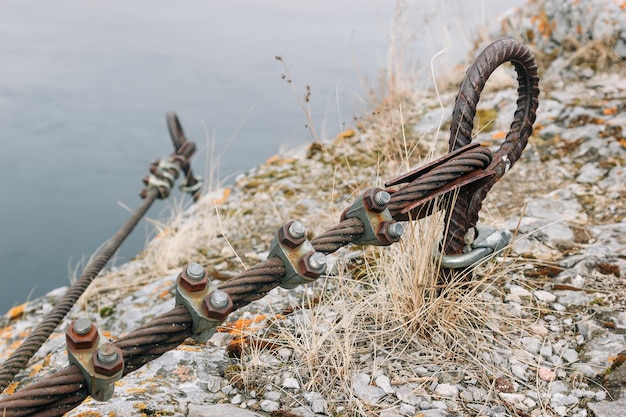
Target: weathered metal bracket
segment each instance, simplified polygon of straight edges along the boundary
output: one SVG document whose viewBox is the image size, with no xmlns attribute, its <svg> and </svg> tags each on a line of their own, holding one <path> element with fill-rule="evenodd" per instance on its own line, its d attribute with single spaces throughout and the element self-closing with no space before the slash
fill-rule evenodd
<svg viewBox="0 0 626 417">
<path fill-rule="evenodd" d="M 233 309 L 233 305 L 231 297 L 224 291 L 217 289 L 212 289 L 208 284 L 208 273 L 203 267 L 196 263 L 192 263 L 185 266 L 177 278 L 176 291 L 176 306 L 181 305 L 187 308 L 192 318 L 192 329 L 194 340 L 204 343 L 215 333 L 217 327 L 221 325 Z"/>
<path fill-rule="evenodd" d="M 484 225 L 478 225 L 474 228 L 471 228 L 466 234 L 465 240 L 467 241 L 466 252 L 458 255 L 442 255 L 436 249 L 433 255 L 440 262 L 442 267 L 450 269 L 462 269 L 467 268 L 475 264 L 491 255 L 500 251 L 508 245 L 512 236 L 509 230 L 496 230 Z"/>
<path fill-rule="evenodd" d="M 286 270 L 285 275 L 281 281 L 280 286 L 286 289 L 292 289 L 299 285 L 308 283 L 316 279 L 326 271 L 326 258 L 324 254 L 320 252 L 316 252 L 309 240 L 306 237 L 304 225 L 298 221 L 293 221 L 281 226 L 278 231 L 270 246 L 269 258 L 274 257 L 278 257 L 283 261 Z"/>
<path fill-rule="evenodd" d="M 387 206 L 391 198 L 388 192 L 379 188 L 372 188 L 357 198 L 351 207 L 346 210 L 341 216 L 341 220 L 352 218 L 358 218 L 363 222 L 365 229 L 364 233 L 351 241 L 359 245 L 366 245 L 387 246 L 398 241 L 404 232 L 402 224 L 397 222 L 393 219 Z"/>
<path fill-rule="evenodd" d="M 121 349 L 107 341 L 105 337 L 100 335 L 96 327 L 88 319 L 78 319 L 70 325 L 66 333 L 67 348 L 69 363 L 77 365 L 86 380 L 88 391 L 93 398 L 98 401 L 108 401 L 114 393 L 114 383 L 122 377 L 124 368 L 123 355 Z"/>
</svg>

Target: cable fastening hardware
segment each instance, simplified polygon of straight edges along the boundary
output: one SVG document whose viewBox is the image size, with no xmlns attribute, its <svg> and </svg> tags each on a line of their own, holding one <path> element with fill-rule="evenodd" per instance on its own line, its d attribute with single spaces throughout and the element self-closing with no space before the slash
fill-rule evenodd
<svg viewBox="0 0 626 417">
<path fill-rule="evenodd" d="M 217 289 L 212 289 L 208 284 L 208 272 L 200 265 L 196 263 L 191 263 L 185 266 L 177 278 L 176 293 L 176 305 L 181 305 L 187 308 L 192 318 L 192 329 L 194 340 L 204 343 L 214 334 L 218 326 L 222 324 L 233 308 L 233 304 L 229 295 L 224 291 Z"/>
<path fill-rule="evenodd" d="M 310 242 L 306 237 L 306 231 L 304 225 L 298 221 L 292 221 L 280 227 L 270 246 L 269 258 L 277 257 L 283 261 L 286 271 L 284 276 L 279 285 L 286 289 L 292 289 L 299 285 L 308 283 L 316 279 L 326 271 L 326 258 L 324 254 L 315 250 Z"/>
<path fill-rule="evenodd" d="M 124 366 L 122 350 L 108 342 L 105 337 L 100 335 L 95 325 L 86 319 L 81 318 L 71 323 L 66 332 L 66 338 L 69 363 L 77 365 L 86 380 L 89 393 L 96 401 L 108 401 L 114 393 L 114 383 L 122 377 Z"/>
<path fill-rule="evenodd" d="M 365 230 L 363 234 L 353 239 L 352 243 L 360 245 L 366 245 L 387 246 L 398 241 L 404 232 L 404 228 L 402 224 L 397 222 L 393 219 L 387 206 L 391 200 L 390 194 L 386 191 L 379 188 L 373 188 L 368 190 L 356 199 L 352 206 L 345 210 L 341 217 L 342 220 L 355 217 L 360 219 L 363 222 Z"/>
</svg>

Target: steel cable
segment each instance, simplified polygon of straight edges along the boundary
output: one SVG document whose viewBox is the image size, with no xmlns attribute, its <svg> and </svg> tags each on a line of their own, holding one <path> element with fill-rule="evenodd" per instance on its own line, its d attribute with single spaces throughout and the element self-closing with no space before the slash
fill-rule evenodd
<svg viewBox="0 0 626 417">
<path fill-rule="evenodd" d="M 4 409 L 6 417 L 29 415 L 58 416 L 79 404 L 87 395 L 84 380 L 77 367 L 71 366 L 0 401 L 0 415 Z M 125 364 L 124 374 L 131 372 L 153 359 L 174 348 L 191 335 L 191 316 L 185 307 L 179 307 L 158 317 L 137 330 L 115 342 L 123 351 Z M 487 164 L 498 169 L 502 164 L 498 161 L 492 162 L 491 155 L 487 149 L 479 147 L 437 166 L 428 173 L 413 180 L 407 185 L 392 193 L 389 207 L 394 219 L 406 208 L 453 181 L 476 170 L 484 169 Z M 218 287 L 232 296 L 234 311 L 260 298 L 279 285 L 282 277 L 285 273 L 285 267 L 280 259 L 272 258 L 247 270 Z M 343 221 L 310 242 L 315 249 L 326 254 L 331 253 L 363 234 L 364 226 L 359 219 L 353 218 Z M 532 127 L 536 106 L 532 105 L 532 95 L 538 92 L 535 75 L 519 76 L 522 91 L 522 82 L 530 81 L 535 86 L 525 84 L 526 96 L 520 92 L 516 121 L 523 116 L 530 121 L 530 129 L 525 122 L 516 127 L 511 126 L 511 131 L 519 132 L 520 142 L 501 149 L 513 154 L 524 149 L 518 144 L 526 141 Z M 38 407 L 25 406 L 34 402 Z M 469 97 L 477 102 L 477 96 Z M 531 110 L 523 112 L 520 107 Z M 483 88 L 476 83 L 475 88 Z M 461 125 L 456 128 L 461 133 Z M 470 85 L 476 81 L 469 80 Z"/>
<path fill-rule="evenodd" d="M 73 283 L 53 309 L 36 328 L 22 343 L 0 367 L 0 392 L 4 390 L 11 382 L 17 373 L 24 368 L 32 357 L 39 349 L 57 327 L 73 306 L 117 250 L 159 196 L 159 190 L 155 188 L 150 188 L 141 204 L 116 233 L 104 246 L 94 259 L 88 263 L 79 279 Z M 188 141 L 186 146 L 181 147 L 182 156 L 187 160 L 195 151 L 195 145 Z"/>
<path fill-rule="evenodd" d="M 6 417 L 27 415 L 58 416 L 79 404 L 88 394 L 85 386 L 79 383 L 85 381 L 77 366 L 72 366 L 56 373 L 35 384 L 31 385 L 0 401 L 0 414 L 4 411 Z M 145 325 L 115 342 L 122 350 L 125 365 L 124 374 L 131 372 L 177 346 L 192 335 L 191 328 L 191 316 L 185 307 L 179 307 L 154 319 Z M 271 258 L 252 267 L 218 286 L 230 295 L 233 301 L 233 310 L 243 307 L 253 301 L 261 298 L 279 285 L 286 268 L 281 259 Z M 414 191 L 423 189 L 432 190 L 438 188 L 463 175 L 468 170 L 481 168 L 473 161 L 478 160 L 485 164 L 487 152 L 480 150 L 477 157 L 453 159 L 427 175 L 418 178 L 392 195 L 390 203 L 400 211 L 405 205 L 414 203 L 428 193 Z M 348 244 L 364 232 L 364 225 L 359 218 L 349 218 L 341 222 L 311 241 L 315 250 L 329 254 Z M 76 394 L 72 394 L 72 399 L 65 399 L 73 389 L 79 390 Z M 459 170 L 456 175 L 450 167 Z M 400 199 L 404 205 L 397 203 Z"/>
<path fill-rule="evenodd" d="M 478 214 L 482 206 L 482 202 L 491 188 L 514 164 L 519 158 L 528 141 L 536 116 L 539 92 L 537 66 L 533 55 L 526 46 L 512 39 L 499 39 L 486 47 L 468 69 L 460 87 L 455 103 L 450 130 L 449 152 L 471 143 L 477 105 L 482 91 L 488 79 L 495 69 L 506 62 L 511 62 L 517 74 L 518 88 L 517 105 L 512 122 L 503 144 L 494 155 L 492 163 L 487 169 L 493 171 L 496 175 L 477 190 L 461 191 L 454 204 L 448 211 L 449 225 L 446 232 L 444 254 L 462 254 L 465 233 L 470 227 L 474 227 L 478 220 Z"/>
</svg>

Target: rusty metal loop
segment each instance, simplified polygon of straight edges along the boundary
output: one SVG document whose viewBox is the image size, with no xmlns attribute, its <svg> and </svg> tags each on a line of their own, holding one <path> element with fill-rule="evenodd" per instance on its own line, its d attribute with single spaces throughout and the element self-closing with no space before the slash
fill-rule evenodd
<svg viewBox="0 0 626 417">
<path fill-rule="evenodd" d="M 176 151 L 178 151 L 184 144 L 189 142 L 185 134 L 179 119 L 175 112 L 166 112 L 166 121 L 169 133 Z M 200 196 L 201 181 L 199 177 L 194 176 L 194 175 L 189 164 L 187 163 L 181 167 L 185 177 L 184 182 L 184 191 L 188 190 L 192 196 L 195 202 L 197 202 Z"/>
<path fill-rule="evenodd" d="M 496 174 L 477 188 L 465 188 L 460 191 L 453 206 L 448 209 L 448 224 L 443 251 L 446 254 L 461 254 L 464 246 L 463 238 L 467 230 L 476 225 L 483 200 L 491 188 L 513 165 L 519 158 L 528 141 L 535 120 L 539 93 L 537 67 L 534 57 L 526 46 L 512 39 L 499 39 L 486 47 L 468 69 L 460 87 L 455 103 L 450 131 L 449 150 L 452 151 L 471 142 L 476 110 L 480 95 L 489 77 L 498 66 L 511 61 L 517 73 L 518 91 L 517 107 L 510 128 L 502 145 L 493 155 L 493 160 L 487 170 Z"/>
<path fill-rule="evenodd" d="M 139 222 L 160 194 L 158 188 L 153 188 L 145 193 L 145 197 L 141 204 L 116 233 L 106 243 L 97 255 L 88 263 L 80 277 L 73 283 L 53 309 L 37 327 L 22 343 L 0 367 L 0 392 L 4 390 L 11 382 L 17 373 L 24 368 L 32 357 L 39 349 L 67 314 L 78 299 L 84 292 Z M 195 144 L 187 142 L 178 148 L 173 160 L 180 164 L 190 165 L 188 161 L 195 151 Z"/>
</svg>

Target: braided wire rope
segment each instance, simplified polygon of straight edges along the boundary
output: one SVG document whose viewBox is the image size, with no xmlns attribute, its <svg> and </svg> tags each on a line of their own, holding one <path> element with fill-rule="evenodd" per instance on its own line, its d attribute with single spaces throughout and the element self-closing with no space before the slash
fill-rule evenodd
<svg viewBox="0 0 626 417">
<path fill-rule="evenodd" d="M 488 79 L 497 67 L 507 62 L 512 63 L 517 74 L 518 88 L 517 106 L 508 132 L 502 145 L 494 154 L 492 164 L 486 169 L 494 172 L 495 176 L 488 180 L 477 190 L 471 188 L 461 189 L 452 208 L 448 210 L 447 228 L 443 250 L 445 254 L 461 254 L 465 244 L 463 239 L 467 230 L 476 225 L 482 202 L 493 185 L 511 168 L 521 155 L 532 131 L 538 105 L 539 81 L 535 59 L 528 47 L 512 39 L 499 39 L 487 46 L 469 67 L 459 89 L 455 102 L 450 130 L 449 152 L 469 144 L 472 140 L 472 133 L 477 106 L 482 91 Z"/>
<path fill-rule="evenodd" d="M 518 74 L 518 97 L 514 120 L 503 144 L 494 157 L 484 148 L 477 148 L 471 153 L 463 154 L 442 164 L 398 190 L 392 192 L 389 208 L 394 218 L 401 218 L 402 211 L 432 193 L 464 175 L 479 169 L 494 171 L 495 177 L 482 183 L 478 190 L 462 187 L 453 209 L 447 211 L 453 226 L 448 228 L 446 251 L 453 250 L 458 240 L 457 231 L 451 229 L 464 227 L 461 242 L 467 227 L 475 224 L 483 199 L 491 187 L 517 160 L 525 147 L 535 119 L 539 90 L 536 64 L 532 55 L 526 47 L 510 39 L 502 39 L 488 46 L 468 70 L 456 100 L 452 121 L 450 144 L 450 151 L 471 143 L 471 132 L 479 96 L 489 75 L 503 62 L 512 62 Z M 0 401 L 0 412 L 5 416 L 58 416 L 78 405 L 88 394 L 83 376 L 76 366 L 70 366 Z M 177 346 L 191 335 L 191 316 L 184 307 L 176 307 L 114 343 L 122 349 L 125 363 L 124 375 L 129 373 Z M 279 285 L 286 268 L 280 259 L 272 258 L 251 268 L 218 287 L 232 296 L 234 311 L 263 296 Z M 328 254 L 346 245 L 364 232 L 364 226 L 358 218 L 344 220 L 311 242 L 315 250 Z"/>
<path fill-rule="evenodd" d="M 78 405 L 88 394 L 83 377 L 78 368 L 73 365 L 27 387 L 0 401 L 0 415 L 11 417 L 31 415 L 44 416 L 59 416 Z M 177 346 L 192 335 L 191 328 L 192 317 L 185 307 L 180 306 L 158 317 L 131 333 L 117 340 L 114 344 L 122 349 L 125 365 L 124 374 L 129 373 Z M 468 159 L 464 153 L 425 175 L 417 178 L 391 195 L 390 204 L 399 212 L 404 207 L 414 203 L 427 194 L 466 174 L 469 170 L 484 169 L 491 159 L 473 156 Z M 271 258 L 252 267 L 218 286 L 219 288 L 229 294 L 233 302 L 233 311 L 261 298 L 279 285 L 285 271 L 283 261 L 277 258 Z M 342 221 L 311 241 L 315 250 L 328 254 L 336 251 L 364 233 L 364 225 L 359 218 L 350 218 Z M 475 163 L 476 158 L 483 161 L 482 166 Z M 460 169 L 455 175 L 453 169 Z M 489 152 L 482 150 L 483 156 Z M 82 386 L 78 381 L 83 381 Z"/>
<path fill-rule="evenodd" d="M 145 198 L 141 204 L 116 233 L 106 243 L 102 249 L 88 264 L 79 278 L 73 283 L 53 309 L 36 328 L 22 343 L 0 367 L 0 392 L 4 390 L 12 381 L 16 374 L 26 366 L 28 362 L 44 343 L 95 278 L 139 222 L 154 202 L 160 195 L 160 191 L 156 188 L 150 188 L 147 193 Z M 195 145 L 188 141 L 185 146 L 180 147 L 181 155 L 187 161 L 195 151 Z M 178 160 L 179 164 L 183 162 Z"/>
</svg>

